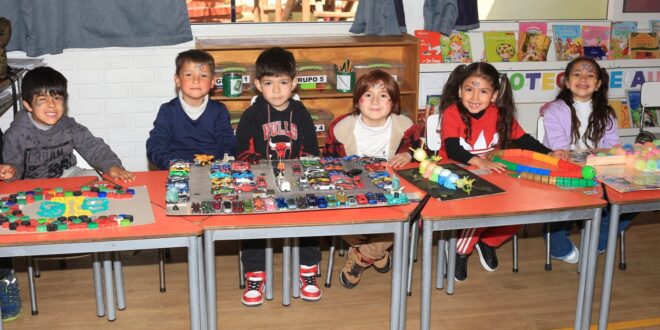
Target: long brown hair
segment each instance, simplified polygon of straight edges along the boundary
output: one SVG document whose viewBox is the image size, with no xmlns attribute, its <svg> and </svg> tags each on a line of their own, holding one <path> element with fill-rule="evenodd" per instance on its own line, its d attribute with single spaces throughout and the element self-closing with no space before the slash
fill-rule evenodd
<svg viewBox="0 0 660 330">
<path fill-rule="evenodd" d="M 511 128 L 515 115 L 516 110 L 513 98 L 512 88 L 506 75 L 501 75 L 491 64 L 484 62 L 476 62 L 469 65 L 460 65 L 455 68 L 450 75 L 444 87 L 441 102 L 441 107 L 443 110 L 453 104 L 457 104 L 462 121 L 466 126 L 465 133 L 467 141 L 471 136 L 471 117 L 468 110 L 464 107 L 459 96 L 459 90 L 466 79 L 474 76 L 483 78 L 490 83 L 494 91 L 498 92 L 495 102 L 498 109 L 497 131 L 499 135 L 499 147 L 502 148 L 506 145 L 510 137 Z"/>
<path fill-rule="evenodd" d="M 589 117 L 587 128 L 582 140 L 586 146 L 590 146 L 597 148 L 598 144 L 605 134 L 606 130 L 616 123 L 611 119 L 615 117 L 614 109 L 608 104 L 607 94 L 609 89 L 609 76 L 606 70 L 600 67 L 598 63 L 594 59 L 585 57 L 580 57 L 571 61 L 567 66 L 564 72 L 564 80 L 561 90 L 555 99 L 559 100 L 563 100 L 570 109 L 571 113 L 571 143 L 575 144 L 580 138 L 579 128 L 581 123 L 577 116 L 575 108 L 573 107 L 574 101 L 572 93 L 564 81 L 570 78 L 570 73 L 578 62 L 587 62 L 596 67 L 597 81 L 600 81 L 600 87 L 593 92 L 592 99 L 592 111 Z"/>
</svg>

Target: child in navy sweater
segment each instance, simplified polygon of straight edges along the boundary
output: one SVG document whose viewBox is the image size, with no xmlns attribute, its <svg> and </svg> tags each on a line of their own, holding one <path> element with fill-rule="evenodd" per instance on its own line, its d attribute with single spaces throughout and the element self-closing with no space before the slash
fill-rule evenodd
<svg viewBox="0 0 660 330">
<path fill-rule="evenodd" d="M 224 104 L 210 99 L 209 93 L 213 85 L 215 68 L 214 58 L 205 51 L 193 49 L 180 53 L 176 59 L 176 73 L 174 77 L 179 96 L 161 106 L 146 144 L 148 158 L 158 169 L 168 169 L 170 160 L 177 159 L 192 161 L 195 154 L 203 154 L 212 155 L 218 159 L 222 158 L 226 154 L 233 155 L 236 147 L 236 139 L 230 124 L 229 112 Z"/>
</svg>

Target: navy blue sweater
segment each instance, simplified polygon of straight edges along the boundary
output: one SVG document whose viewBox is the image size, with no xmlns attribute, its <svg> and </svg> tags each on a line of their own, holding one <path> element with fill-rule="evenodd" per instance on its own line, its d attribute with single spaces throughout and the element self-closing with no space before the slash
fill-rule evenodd
<svg viewBox="0 0 660 330">
<path fill-rule="evenodd" d="M 194 154 L 202 154 L 213 155 L 218 159 L 223 157 L 225 153 L 234 155 L 236 147 L 236 139 L 230 124 L 229 112 L 224 104 L 213 100 L 209 100 L 205 110 L 197 120 L 193 120 L 186 114 L 181 105 L 178 97 L 162 105 L 154 122 L 154 127 L 150 132 L 146 145 L 148 159 L 160 169 L 167 169 L 171 159 L 181 159 L 190 161 L 194 160 Z"/>
</svg>

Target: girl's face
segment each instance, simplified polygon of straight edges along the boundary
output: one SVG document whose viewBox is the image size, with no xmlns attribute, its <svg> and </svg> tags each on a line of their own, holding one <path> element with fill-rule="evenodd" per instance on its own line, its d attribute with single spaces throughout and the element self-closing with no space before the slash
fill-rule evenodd
<svg viewBox="0 0 660 330">
<path fill-rule="evenodd" d="M 363 121 L 367 126 L 374 127 L 383 126 L 386 122 L 389 115 L 392 109 L 392 102 L 383 82 L 378 82 L 371 87 L 359 98 L 359 108 Z"/>
<path fill-rule="evenodd" d="M 459 95 L 461 102 L 470 113 L 478 113 L 486 109 L 490 104 L 490 103 L 495 101 L 497 97 L 497 91 L 494 91 L 493 87 L 490 82 L 479 76 L 469 76 L 459 88 Z"/>
<path fill-rule="evenodd" d="M 584 61 L 585 62 L 579 62 L 575 64 L 569 74 L 565 79 L 566 88 L 568 88 L 571 92 L 574 100 L 584 102 L 591 100 L 594 92 L 598 90 L 602 82 L 598 78 L 597 68 L 592 63 Z"/>
</svg>

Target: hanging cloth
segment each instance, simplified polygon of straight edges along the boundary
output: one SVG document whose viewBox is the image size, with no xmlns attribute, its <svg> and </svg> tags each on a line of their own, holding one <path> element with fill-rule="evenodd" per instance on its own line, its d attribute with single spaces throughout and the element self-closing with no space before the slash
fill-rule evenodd
<svg viewBox="0 0 660 330">
<path fill-rule="evenodd" d="M 354 21 L 349 31 L 352 33 L 370 35 L 384 36 L 393 35 L 399 35 L 406 32 L 405 21 L 403 10 L 403 5 L 401 0 L 372 0 L 368 1 L 359 1 Z M 400 25 L 400 21 L 404 21 L 404 25 Z M 397 11 L 397 6 L 402 10 Z M 398 5 L 394 5 L 396 1 Z"/>
<path fill-rule="evenodd" d="M 185 1 L 179 0 L 56 0 L 1 0 L 0 5 L 0 13 L 11 21 L 14 34 L 7 47 L 7 51 L 24 51 L 28 56 L 33 57 L 45 54 L 58 54 L 68 48 L 136 47 L 171 45 L 192 41 L 192 33 Z"/>
</svg>

